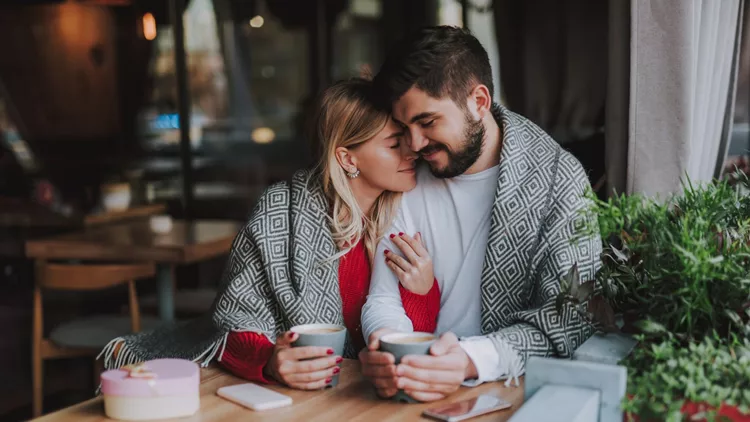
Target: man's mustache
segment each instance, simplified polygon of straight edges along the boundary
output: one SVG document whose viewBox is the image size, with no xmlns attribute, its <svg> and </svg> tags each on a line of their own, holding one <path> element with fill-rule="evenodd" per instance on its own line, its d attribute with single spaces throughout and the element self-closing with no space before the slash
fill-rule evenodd
<svg viewBox="0 0 750 422">
<path fill-rule="evenodd" d="M 448 150 L 447 149 L 444 145 L 438 144 L 433 144 L 425 147 L 421 149 L 418 153 L 421 155 L 428 155 L 438 151 L 444 150 Z"/>
</svg>

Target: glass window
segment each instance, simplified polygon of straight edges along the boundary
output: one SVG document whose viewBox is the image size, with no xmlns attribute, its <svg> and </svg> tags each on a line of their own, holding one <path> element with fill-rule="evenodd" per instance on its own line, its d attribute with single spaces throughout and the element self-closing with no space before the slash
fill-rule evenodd
<svg viewBox="0 0 750 422">
<path fill-rule="evenodd" d="M 495 30 L 495 22 L 491 6 L 491 1 L 485 0 L 474 0 L 467 3 L 468 10 L 466 14 L 467 20 L 466 25 L 472 33 L 480 42 L 487 52 L 490 62 L 492 68 L 494 87 L 493 97 L 495 102 L 501 103 L 501 89 L 499 73 L 500 71 L 500 61 Z M 439 0 L 438 13 L 438 25 L 464 26 L 463 17 L 463 8 L 462 3 L 458 0 Z"/>
<path fill-rule="evenodd" d="M 382 14 L 382 2 L 378 0 L 355 0 L 349 2 L 347 9 L 340 13 L 334 28 L 333 41 L 333 79 L 338 80 L 353 77 L 372 77 L 383 59 L 382 55 L 383 51 L 380 29 Z"/>
<path fill-rule="evenodd" d="M 18 130 L 11 118 L 9 105 L 2 95 L 0 90 L 0 146 L 4 152 L 6 151 L 13 156 L 13 160 L 22 168 L 25 173 L 30 174 L 37 170 L 37 162 L 31 150 L 26 142 L 22 139 Z M 9 180 L 6 182 L 13 182 Z"/>
<path fill-rule="evenodd" d="M 272 183 L 289 179 L 296 170 L 312 164 L 314 156 L 305 134 L 307 117 L 314 99 L 311 77 L 312 54 L 316 54 L 310 31 L 313 17 L 298 11 L 310 8 L 309 0 L 288 1 L 260 0 L 244 2 L 221 0 L 191 0 L 184 16 L 191 108 L 190 125 L 194 174 L 195 216 L 201 218 L 231 218 L 244 219 L 259 195 Z M 157 201 L 178 199 L 181 193 L 176 79 L 172 27 L 157 23 L 151 67 L 152 84 L 149 103 L 140 113 L 139 128 L 147 158 L 141 163 L 150 179 L 150 199 Z M 332 5 L 335 17 L 330 20 L 330 80 L 337 80 L 355 76 L 368 76 L 378 69 L 383 58 L 383 0 L 349 0 L 342 11 Z M 300 10 L 288 9 L 298 3 Z"/>
<path fill-rule="evenodd" d="M 215 118 L 205 112 L 201 117 L 200 144 L 197 152 L 211 162 L 196 175 L 195 196 L 202 204 L 204 215 L 222 217 L 231 209 L 232 216 L 243 219 L 258 197 L 269 184 L 290 178 L 295 171 L 309 163 L 311 157 L 304 133 L 303 115 L 310 98 L 308 33 L 305 27 L 286 22 L 269 7 L 269 1 L 258 0 L 249 7 L 235 7 L 224 10 L 215 5 L 216 32 L 220 49 L 210 55 L 223 64 L 224 84 L 207 85 L 203 99 L 209 98 L 211 91 L 227 93 L 223 98 L 217 95 L 216 102 L 225 101 L 227 112 Z M 201 109 L 194 98 L 193 120 Z M 191 94 L 196 98 L 196 88 L 191 85 Z M 205 37 L 205 31 L 195 35 Z"/>
<path fill-rule="evenodd" d="M 740 47 L 740 53 L 736 87 L 736 95 L 732 130 L 730 136 L 730 143 L 724 168 L 725 178 L 738 167 L 750 175 L 750 7 L 745 7 L 744 14 L 743 32 Z"/>
<path fill-rule="evenodd" d="M 247 2 L 253 7 L 244 7 L 236 2 L 201 0 L 191 0 L 183 16 L 184 22 L 191 108 L 190 127 L 194 174 L 194 193 L 198 217 L 244 218 L 257 197 L 270 183 L 288 178 L 297 169 L 308 163 L 309 156 L 303 133 L 302 114 L 309 97 L 307 30 L 303 27 L 289 27 L 270 11 L 266 1 Z M 140 133 L 149 157 L 142 164 L 152 176 L 151 199 L 158 201 L 178 198 L 180 193 L 179 127 L 177 111 L 177 92 L 172 27 L 158 24 L 151 67 L 152 87 L 149 105 L 140 114 Z"/>
</svg>

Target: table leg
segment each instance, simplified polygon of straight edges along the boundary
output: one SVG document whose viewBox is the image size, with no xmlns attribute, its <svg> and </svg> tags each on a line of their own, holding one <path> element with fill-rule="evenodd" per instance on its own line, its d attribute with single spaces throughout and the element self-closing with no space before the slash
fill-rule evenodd
<svg viewBox="0 0 750 422">
<path fill-rule="evenodd" d="M 165 322 L 170 322 L 174 321 L 175 315 L 175 311 L 174 296 L 175 292 L 174 285 L 174 274 L 173 267 L 168 264 L 157 264 L 157 287 L 159 318 Z"/>
</svg>

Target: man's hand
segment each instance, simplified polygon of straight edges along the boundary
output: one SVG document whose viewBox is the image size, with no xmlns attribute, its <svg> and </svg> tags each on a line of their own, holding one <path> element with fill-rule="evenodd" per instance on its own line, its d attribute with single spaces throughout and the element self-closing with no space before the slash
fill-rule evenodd
<svg viewBox="0 0 750 422">
<path fill-rule="evenodd" d="M 412 398 L 424 402 L 440 400 L 456 391 L 466 379 L 477 378 L 476 369 L 471 360 L 460 346 L 457 337 L 452 333 L 445 333 L 431 346 L 430 355 L 409 355 L 404 357 L 396 369 L 398 377 L 396 387 L 404 390 Z"/>
<path fill-rule="evenodd" d="M 394 396 L 398 390 L 396 386 L 397 382 L 395 360 L 394 356 L 390 353 L 378 351 L 379 347 L 379 338 L 386 334 L 395 331 L 388 329 L 380 329 L 371 334 L 367 348 L 362 350 L 359 354 L 359 359 L 361 363 L 363 375 L 371 380 L 375 387 L 378 395 L 384 398 L 388 398 Z"/>
</svg>

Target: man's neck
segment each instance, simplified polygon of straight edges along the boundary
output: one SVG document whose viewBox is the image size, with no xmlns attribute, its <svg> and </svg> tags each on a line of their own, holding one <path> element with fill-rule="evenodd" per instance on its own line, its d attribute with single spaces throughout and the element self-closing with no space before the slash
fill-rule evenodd
<svg viewBox="0 0 750 422">
<path fill-rule="evenodd" d="M 486 131 L 482 152 L 477 160 L 464 174 L 474 174 L 486 170 L 499 164 L 500 158 L 500 153 L 502 146 L 502 134 L 500 128 L 492 113 L 488 113 L 483 120 Z"/>
</svg>

